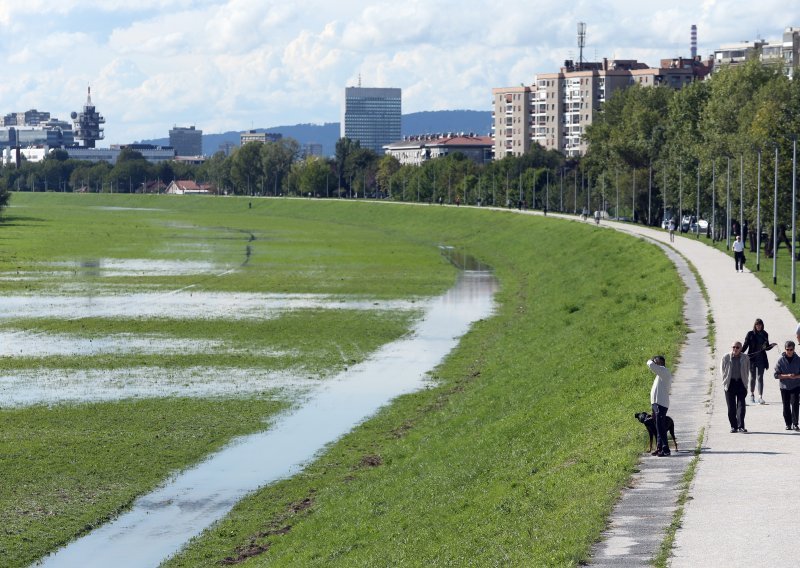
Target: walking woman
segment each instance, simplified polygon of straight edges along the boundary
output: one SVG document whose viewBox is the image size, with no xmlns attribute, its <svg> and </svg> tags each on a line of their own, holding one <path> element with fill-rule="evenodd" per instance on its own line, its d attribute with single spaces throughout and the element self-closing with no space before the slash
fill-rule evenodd
<svg viewBox="0 0 800 568">
<path fill-rule="evenodd" d="M 786 341 L 783 355 L 778 359 L 774 371 L 774 377 L 780 381 L 780 389 L 783 405 L 783 415 L 786 426 L 786 430 L 800 430 L 798 426 L 798 416 L 799 404 L 798 395 L 800 392 L 800 357 L 795 352 L 795 343 L 792 340 Z"/>
<path fill-rule="evenodd" d="M 759 396 L 757 402 L 760 404 L 765 404 L 763 397 L 763 378 L 764 372 L 769 366 L 769 364 L 766 352 L 776 346 L 776 343 L 769 343 L 769 339 L 768 334 L 764 328 L 764 322 L 758 317 L 755 322 L 752 330 L 748 332 L 742 346 L 742 353 L 748 353 L 750 362 L 749 369 L 749 375 L 750 403 L 756 403 L 755 393 L 757 385 Z"/>
</svg>

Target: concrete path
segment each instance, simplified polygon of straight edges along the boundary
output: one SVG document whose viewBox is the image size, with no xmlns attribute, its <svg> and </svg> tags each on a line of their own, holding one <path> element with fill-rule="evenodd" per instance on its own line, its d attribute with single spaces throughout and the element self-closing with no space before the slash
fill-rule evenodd
<svg viewBox="0 0 800 568">
<path fill-rule="evenodd" d="M 672 521 L 684 474 L 693 457 L 699 435 L 708 421 L 710 370 L 712 364 L 708 340 L 707 316 L 708 308 L 697 281 L 686 260 L 673 249 L 657 241 L 675 265 L 687 288 L 684 300 L 684 316 L 690 330 L 677 361 L 668 361 L 668 367 L 675 373 L 669 413 L 675 422 L 675 432 L 679 450 L 673 450 L 671 458 L 655 458 L 644 453 L 639 468 L 614 509 L 603 537 L 593 549 L 589 566 L 614 568 L 649 566 L 653 558 L 658 554 L 667 528 Z M 642 360 L 642 376 L 648 379 L 641 385 L 643 402 L 641 410 L 648 411 L 649 391 L 652 376 Z M 645 429 L 631 416 L 631 428 L 639 430 L 644 447 L 647 436 Z"/>
<path fill-rule="evenodd" d="M 706 435 L 696 476 L 691 488 L 681 527 L 677 532 L 670 565 L 674 567 L 725 566 L 789 566 L 798 563 L 797 539 L 792 535 L 800 501 L 800 433 L 785 432 L 779 388 L 769 369 L 765 374 L 764 405 L 748 405 L 746 419 L 748 434 L 730 433 L 724 394 L 716 367 L 721 356 L 728 351 L 733 341 L 742 341 L 757 317 L 763 318 L 770 340 L 779 344 L 768 354 L 771 368 L 780 355 L 783 342 L 793 338 L 797 321 L 784 304 L 749 271 L 756 265 L 754 255 L 748 256 L 748 268 L 742 273 L 735 273 L 732 257 L 699 242 L 694 237 L 676 236 L 673 247 L 696 267 L 708 291 L 716 332 L 714 370 L 708 374 L 712 387 Z M 603 225 L 663 242 L 670 240 L 665 232 L 639 226 L 603 221 Z M 672 405 L 679 405 L 683 395 L 678 389 L 683 376 L 676 373 Z M 762 270 L 771 270 L 771 261 L 762 258 Z"/>
</svg>

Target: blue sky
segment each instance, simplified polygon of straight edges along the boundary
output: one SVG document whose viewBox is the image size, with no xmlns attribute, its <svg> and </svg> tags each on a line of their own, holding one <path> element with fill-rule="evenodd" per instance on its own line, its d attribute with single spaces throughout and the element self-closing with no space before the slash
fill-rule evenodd
<svg viewBox="0 0 800 568">
<path fill-rule="evenodd" d="M 360 73 L 362 85 L 403 88 L 403 112 L 457 109 L 490 110 L 491 88 L 532 82 L 536 73 L 556 71 L 565 58 L 577 58 L 576 23 L 587 22 L 586 59 L 609 57 L 640 60 L 655 66 L 661 58 L 689 54 L 689 26 L 697 23 L 700 54 L 707 55 L 721 44 L 758 38 L 778 39 L 786 26 L 800 26 L 800 5 L 776 0 L 746 1 L 676 1 L 655 4 L 623 0 L 605 2 L 538 0 L 415 0 L 397 1 L 149 0 L 0 0 L 0 114 L 38 108 L 63 119 L 82 107 L 90 84 L 94 103 L 106 119 L 106 141 L 101 145 L 167 136 L 172 125 L 193 125 L 207 133 L 300 123 L 334 122 L 340 119 L 344 87 L 356 85 Z"/>
</svg>

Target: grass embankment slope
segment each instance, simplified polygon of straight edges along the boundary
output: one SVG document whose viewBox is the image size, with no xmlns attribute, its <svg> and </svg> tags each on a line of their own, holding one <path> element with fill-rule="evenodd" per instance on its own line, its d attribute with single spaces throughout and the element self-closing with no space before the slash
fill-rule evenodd
<svg viewBox="0 0 800 568">
<path fill-rule="evenodd" d="M 325 222 L 250 210 L 244 201 L 96 195 L 16 194 L 0 229 L 0 294 L 30 294 L 46 305 L 62 296 L 77 296 L 89 307 L 93 296 L 113 295 L 121 304 L 157 300 L 184 286 L 195 292 L 278 292 L 357 293 L 366 298 L 401 298 L 439 293 L 451 285 L 456 271 L 428 244 L 383 239 L 381 228 Z M 0 566 L 23 566 L 128 507 L 136 496 L 153 488 L 170 474 L 195 463 L 236 436 L 265 429 L 272 415 L 287 405 L 286 395 L 266 389 L 249 397 L 206 400 L 176 398 L 0 409 Z M 271 318 L 242 320 L 218 314 L 212 317 L 166 311 L 156 317 L 94 317 L 90 314 L 59 314 L 55 307 L 52 316 L 29 318 L 7 311 L 0 323 L 0 330 L 33 332 L 46 350 L 48 336 L 102 341 L 108 337 L 144 338 L 167 348 L 174 341 L 213 346 L 185 351 L 58 353 L 0 357 L 0 372 L 6 376 L 24 373 L 61 378 L 89 369 L 101 380 L 104 371 L 135 370 L 138 377 L 158 377 L 189 366 L 211 377 L 233 367 L 263 371 L 285 370 L 320 380 L 347 365 L 361 360 L 379 346 L 407 332 L 413 312 L 303 309 Z M 130 300 L 130 292 L 153 292 L 153 299 Z"/>
<path fill-rule="evenodd" d="M 264 489 L 238 505 L 232 514 L 167 566 L 198 566 L 225 562 L 252 565 L 519 565 L 534 566 L 575 565 L 586 559 L 592 542 L 597 539 L 620 488 L 632 472 L 644 441 L 630 413 L 647 408 L 651 377 L 643 365 L 648 356 L 660 351 L 673 361 L 685 332 L 681 314 L 683 288 L 673 268 L 660 251 L 647 243 L 589 225 L 487 211 L 360 204 L 311 204 L 283 205 L 302 217 L 339 217 L 348 223 L 375 223 L 389 234 L 458 246 L 494 267 L 502 285 L 497 316 L 476 325 L 437 373 L 438 386 L 400 399 L 328 450 L 302 474 Z"/>
<path fill-rule="evenodd" d="M 494 267 L 502 285 L 497 315 L 476 325 L 436 373 L 437 386 L 401 398 L 330 448 L 302 474 L 263 489 L 238 505 L 232 514 L 170 563 L 177 566 L 215 565 L 225 561 L 259 565 L 495 565 L 574 565 L 586 558 L 624 481 L 630 476 L 644 442 L 630 412 L 647 408 L 650 377 L 643 364 L 648 356 L 661 351 L 672 361 L 685 332 L 681 315 L 682 286 L 670 263 L 655 246 L 590 225 L 466 208 L 409 207 L 380 203 L 255 200 L 251 211 L 243 200 L 166 199 L 110 196 L 102 202 L 128 206 L 179 209 L 190 219 L 216 219 L 209 227 L 271 228 L 297 226 L 297 235 L 336 234 L 336 238 L 317 238 L 298 251 L 285 250 L 284 277 L 295 265 L 306 266 L 290 285 L 279 276 L 256 288 L 262 291 L 296 286 L 295 291 L 328 291 L 330 287 L 391 298 L 439 292 L 452 273 L 432 265 L 432 244 L 449 244 L 467 251 Z M 399 269 L 417 257 L 421 263 L 408 274 Z M 247 288 L 227 281 L 213 285 L 221 289 Z M 386 290 L 393 270 L 398 283 Z"/>
</svg>

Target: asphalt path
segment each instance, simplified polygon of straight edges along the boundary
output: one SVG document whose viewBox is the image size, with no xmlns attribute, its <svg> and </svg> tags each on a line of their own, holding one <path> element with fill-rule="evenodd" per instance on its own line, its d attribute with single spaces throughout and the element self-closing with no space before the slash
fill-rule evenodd
<svg viewBox="0 0 800 568">
<path fill-rule="evenodd" d="M 744 273 L 735 272 L 732 255 L 712 248 L 694 236 L 676 235 L 672 244 L 666 231 L 631 224 L 602 221 L 599 228 L 611 228 L 641 236 L 669 247 L 694 266 L 707 291 L 715 329 L 714 357 L 702 343 L 702 304 L 693 304 L 691 282 L 687 282 L 688 290 L 685 302 L 686 321 L 692 331 L 675 367 L 670 412 L 674 419 L 681 451 L 669 458 L 658 458 L 643 454 L 640 469 L 613 512 L 605 538 L 594 549 L 592 564 L 599 566 L 648 566 L 663 537 L 663 528 L 670 522 L 681 477 L 674 474 L 685 469 L 697 444 L 697 433 L 704 432 L 698 466 L 675 540 L 669 565 L 674 568 L 708 566 L 795 566 L 798 554 L 797 537 L 793 535 L 800 496 L 800 433 L 785 430 L 779 386 L 771 373 L 786 340 L 793 339 L 797 321 L 786 306 L 750 271 L 755 268 L 755 254 L 749 254 Z M 768 353 L 770 367 L 764 374 L 764 406 L 748 402 L 745 423 L 749 433 L 730 433 L 726 403 L 718 369 L 720 357 L 728 352 L 733 341 L 742 341 L 757 317 L 763 320 L 771 341 L 779 344 Z M 771 260 L 762 257 L 761 271 L 771 270 Z M 678 260 L 675 265 L 680 272 L 686 271 Z"/>
</svg>

